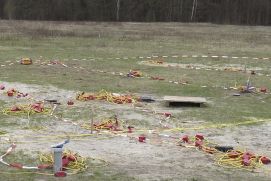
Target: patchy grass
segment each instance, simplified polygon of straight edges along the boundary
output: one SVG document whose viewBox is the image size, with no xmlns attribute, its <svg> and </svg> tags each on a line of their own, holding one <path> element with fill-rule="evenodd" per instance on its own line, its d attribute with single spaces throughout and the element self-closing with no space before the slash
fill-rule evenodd
<svg viewBox="0 0 271 181">
<path fill-rule="evenodd" d="M 130 180 L 137 180 L 122 173 L 121 172 L 117 173 L 112 173 L 109 168 L 109 167 L 97 167 L 97 163 L 92 163 L 89 159 L 87 164 L 91 166 L 86 170 L 85 174 L 70 175 L 64 179 L 66 180 L 70 180 L 71 181 L 77 179 L 85 181 L 90 180 L 123 180 L 121 181 Z M 45 180 L 51 181 L 60 180 L 52 176 L 50 170 L 37 171 L 37 173 L 34 172 L 36 171 L 30 170 L 22 170 L 5 166 L 5 165 L 1 164 L 0 167 L 1 179 L 6 180 L 30 180 L 28 181 Z M 21 151 L 16 151 L 6 157 L 3 159 L 9 163 L 20 163 L 24 165 L 31 166 L 35 166 L 41 164 L 36 157 L 38 155 L 32 156 Z M 5 152 L 2 149 L 1 152 Z"/>
<path fill-rule="evenodd" d="M 144 79 L 132 79 L 86 71 L 78 71 L 59 66 L 46 67 L 38 65 L 26 66 L 17 65 L 5 67 L 0 73 L 2 80 L 39 84 L 50 84 L 67 89 L 87 91 L 97 91 L 104 89 L 115 92 L 127 92 L 150 93 L 162 96 L 167 95 L 198 96 L 206 97 L 213 103 L 202 109 L 188 109 L 182 116 L 189 116 L 213 122 L 221 122 L 239 119 L 243 117 L 251 116 L 268 119 L 269 115 L 267 110 L 271 108 L 270 104 L 261 102 L 270 99 L 270 95 L 246 95 L 240 98 L 231 97 L 232 91 L 222 90 L 223 86 L 229 87 L 238 84 L 245 84 L 248 75 L 237 72 L 221 72 L 201 70 L 190 70 L 174 68 L 152 67 L 137 64 L 140 59 L 118 59 L 108 60 L 107 58 L 159 55 L 210 55 L 248 56 L 255 57 L 271 57 L 269 27 L 222 26 L 203 24 L 194 25 L 190 24 L 138 24 L 128 23 L 116 24 L 96 23 L 68 24 L 64 22 L 57 25 L 53 22 L 41 22 L 37 24 L 25 21 L 12 22 L 2 21 L 1 31 L 0 61 L 15 60 L 25 56 L 44 60 L 58 59 L 69 65 L 80 66 L 84 67 L 88 70 L 97 69 L 127 73 L 131 69 L 140 69 L 144 74 L 164 77 L 170 80 L 189 80 L 191 85 L 183 86 Z M 260 67 L 268 69 L 271 65 L 269 61 L 263 60 L 241 59 L 205 58 L 165 58 L 165 62 L 198 63 L 210 65 L 239 64 L 249 67 Z M 265 86 L 270 89 L 270 78 L 263 76 L 252 76 L 251 81 L 255 87 Z M 271 73 L 267 69 L 264 73 Z M 225 108 L 229 114 L 225 115 Z M 208 86 L 206 89 L 200 86 Z"/>
<path fill-rule="evenodd" d="M 151 24 L 145 23 L 96 23 L 84 22 L 80 23 L 56 22 L 6 21 L 1 21 L 0 28 L 0 64 L 8 65 L 7 60 L 16 64 L 10 66 L 0 67 L 0 76 L 2 81 L 20 82 L 24 83 L 44 85 L 50 84 L 64 89 L 80 91 L 97 91 L 104 89 L 114 92 L 127 92 L 143 94 L 191 96 L 202 96 L 207 98 L 209 102 L 207 106 L 202 108 L 183 108 L 184 111 L 176 116 L 179 120 L 201 120 L 211 123 L 229 123 L 246 120 L 247 117 L 262 118 L 270 118 L 271 114 L 270 94 L 247 94 L 240 97 L 232 97 L 233 91 L 221 88 L 245 83 L 248 78 L 246 74 L 239 72 L 209 71 L 203 70 L 192 70 L 176 68 L 152 67 L 138 64 L 139 56 L 164 55 L 219 55 L 257 57 L 271 57 L 271 40 L 270 27 L 223 26 L 208 24 L 155 23 Z M 263 73 L 271 74 L 270 69 L 271 65 L 270 60 L 207 58 L 174 58 L 170 57 L 163 60 L 170 62 L 191 64 L 195 63 L 209 65 L 239 64 L 243 66 L 264 68 Z M 192 85 L 176 85 L 161 81 L 154 81 L 146 79 L 134 79 L 89 71 L 92 69 L 98 69 L 126 73 L 131 69 L 139 69 L 146 75 L 160 76 L 170 80 L 188 80 Z M 92 170 L 93 175 L 84 174 L 70 177 L 69 180 L 132 180 L 123 173 L 103 174 L 103 169 Z M 70 66 L 81 66 L 87 70 L 79 70 L 72 68 L 66 68 L 60 65 L 46 66 L 35 64 L 28 66 L 23 66 L 16 62 L 22 57 L 30 57 L 34 60 L 40 59 L 42 61 L 53 60 L 57 59 Z M 69 109 L 63 111 L 63 116 L 75 119 L 89 119 L 88 110 Z M 264 86 L 271 90 L 270 77 L 262 76 L 251 76 L 252 85 L 258 87 Z M 1 126 L 21 126 L 12 122 L 11 118 L 1 115 Z M 27 174 L 23 176 L 25 180 L 49 179 L 46 177 Z M 47 119 L 38 117 L 33 119 L 37 124 L 29 125 L 34 127 Z M 3 174 L 3 180 L 9 180 L 10 176 Z M 4 102 L 0 101 L 0 106 L 4 107 Z M 144 122 L 144 126 L 148 127 L 148 121 Z M 129 59 L 114 59 L 126 57 Z M 114 58 L 112 61 L 106 58 Z M 19 174 L 14 177 L 20 178 Z M 130 57 L 138 57 L 133 59 Z"/>
<path fill-rule="evenodd" d="M 167 79 L 176 81 L 181 80 L 188 80 L 191 84 L 186 86 L 170 84 L 162 81 L 154 81 L 146 79 L 132 79 L 94 72 L 84 71 L 78 71 L 66 68 L 59 65 L 51 66 L 50 67 L 37 65 L 27 66 L 22 66 L 18 64 L 4 68 L 0 73 L 3 80 L 10 81 L 15 81 L 33 84 L 51 84 L 61 88 L 84 91 L 97 91 L 104 89 L 114 92 L 127 92 L 146 93 L 159 95 L 202 96 L 213 102 L 207 108 L 201 109 L 190 109 L 189 116 L 208 121 L 217 121 L 222 122 L 232 120 L 246 116 L 252 116 L 260 118 L 269 118 L 268 110 L 271 106 L 268 102 L 270 95 L 265 95 L 261 94 L 255 95 L 245 95 L 241 97 L 232 97 L 233 91 L 223 89 L 224 86 L 228 87 L 241 84 L 245 84 L 248 77 L 246 74 L 238 72 L 224 72 L 200 70 L 190 70 L 174 68 L 152 67 L 137 64 L 137 60 L 100 60 L 90 61 L 89 59 L 84 61 L 82 60 L 70 61 L 72 60 L 63 61 L 69 65 L 79 65 L 89 70 L 93 69 L 97 69 L 127 73 L 131 69 L 140 69 L 144 74 L 163 77 Z M 257 87 L 266 86 L 270 91 L 270 78 L 263 76 L 251 76 L 252 85 Z M 268 61 L 262 61 L 262 63 L 256 66 L 269 67 Z M 39 54 L 47 59 L 54 56 L 47 52 L 50 55 Z M 74 53 L 75 57 L 82 59 L 80 53 Z M 67 58 L 64 51 L 60 60 Z M 225 108 L 232 114 L 225 114 Z M 63 43 L 59 37 L 59 43 Z M 242 59 L 238 63 L 243 64 Z M 208 61 L 216 63 L 211 59 Z M 209 86 L 205 88 L 200 86 Z M 199 60 L 203 64 L 203 60 Z M 12 56 L 12 53 L 7 54 Z M 12 50 L 16 53 L 19 52 Z"/>
</svg>

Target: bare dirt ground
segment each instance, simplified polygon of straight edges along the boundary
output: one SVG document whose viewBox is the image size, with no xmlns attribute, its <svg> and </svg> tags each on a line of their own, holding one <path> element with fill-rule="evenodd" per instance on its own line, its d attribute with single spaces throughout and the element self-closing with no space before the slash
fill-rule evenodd
<svg viewBox="0 0 271 181">
<path fill-rule="evenodd" d="M 249 173 L 251 172 L 223 168 L 215 164 L 213 155 L 209 155 L 193 148 L 186 148 L 176 145 L 176 141 L 166 137 L 165 135 L 170 135 L 180 136 L 185 134 L 194 135 L 199 132 L 205 135 L 206 138 L 221 145 L 228 145 L 236 147 L 245 148 L 256 153 L 271 156 L 271 141 L 267 135 L 271 130 L 271 122 L 259 125 L 243 126 L 234 128 L 214 129 L 195 131 L 177 132 L 173 133 L 167 132 L 161 132 L 164 136 L 145 130 L 143 133 L 147 135 L 147 139 L 146 143 L 140 143 L 135 139 L 140 133 L 125 134 L 111 134 L 97 135 L 85 137 L 71 137 L 71 142 L 65 147 L 72 150 L 78 151 L 81 155 L 94 158 L 102 158 L 111 164 L 109 166 L 113 171 L 125 173 L 140 180 L 238 180 L 242 179 L 251 180 L 255 180 L 256 177 L 262 180 L 268 180 L 268 175 L 263 173 L 265 169 L 270 169 L 270 166 L 264 166 L 264 169 L 257 170 L 262 173 Z M 24 150 L 25 152 L 50 151 L 50 146 L 64 139 L 65 135 L 78 134 L 90 134 L 89 130 L 85 130 L 69 122 L 63 122 L 52 117 L 51 121 L 46 122 L 44 130 L 35 131 L 30 129 L 22 129 L 16 128 L 12 130 L 5 130 L 9 133 L 1 138 L 2 144 L 8 144 L 7 141 L 17 141 L 18 145 L 17 150 Z M 104 112 L 110 112 L 118 114 L 119 118 L 125 120 L 129 120 L 146 123 L 146 127 L 154 127 L 159 125 L 159 117 L 145 113 L 136 109 L 130 105 L 115 105 L 97 101 L 91 102 L 77 102 L 76 100 L 74 107 L 88 107 L 95 106 L 104 115 L 110 115 Z M 76 91 L 69 91 L 50 86 L 27 85 L 27 84 L 3 82 L 7 88 L 15 88 L 23 92 L 27 92 L 34 98 L 39 100 L 46 99 L 56 99 L 62 103 L 62 108 L 58 111 L 70 109 L 65 105 L 67 98 L 74 98 Z M 153 107 L 161 112 L 169 110 L 160 103 L 154 103 Z M 9 98 L 1 92 L 0 100 L 11 103 L 13 98 Z M 8 119 L 15 119 L 20 122 L 21 117 L 12 117 Z M 172 111 L 178 112 L 182 111 L 180 107 Z M 189 127 L 192 123 L 181 123 Z M 24 102 L 24 98 L 15 101 L 19 101 Z M 199 120 L 198 124 L 202 124 Z M 56 135 L 64 135 L 60 137 Z"/>
</svg>

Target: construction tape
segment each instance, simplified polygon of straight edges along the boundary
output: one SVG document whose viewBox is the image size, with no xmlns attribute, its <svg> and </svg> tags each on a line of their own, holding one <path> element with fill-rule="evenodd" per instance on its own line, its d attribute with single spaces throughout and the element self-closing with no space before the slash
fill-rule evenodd
<svg viewBox="0 0 271 181">
<path fill-rule="evenodd" d="M 119 60 L 124 59 L 122 60 L 135 59 L 142 59 L 146 58 L 146 59 L 162 57 L 163 58 L 180 58 L 178 57 L 187 58 L 215 58 L 234 59 L 243 59 L 262 60 L 270 60 L 271 58 L 271 57 L 257 57 L 239 56 L 220 55 L 187 55 L 183 54 L 185 55 L 158 55 L 146 56 L 126 57 L 128 56 L 122 57 L 109 57 L 105 58 L 101 57 L 89 57 L 89 59 L 83 58 L 79 58 L 63 59 L 66 61 L 72 60 L 75 61 L 80 60 L 84 61 L 88 60 L 92 61 L 97 60 L 107 59 L 112 60 L 112 59 Z M 5 63 L 11 63 L 7 65 L 13 65 L 15 64 L 11 62 L 13 61 L 7 60 L 9 61 L 5 61 Z M 3 64 L 1 66 L 3 67 L 8 66 Z M 38 63 L 41 61 L 39 60 L 35 62 Z M 18 59 L 16 62 L 20 62 Z M 66 64 L 62 65 L 65 66 L 65 65 Z"/>
<path fill-rule="evenodd" d="M 233 72 L 242 72 L 248 74 L 252 74 L 253 71 L 253 75 L 263 76 L 270 77 L 271 75 L 269 74 L 267 74 L 259 73 L 258 70 L 252 68 L 248 68 L 244 67 L 245 68 L 229 66 L 230 67 L 222 67 L 216 66 L 218 67 L 202 65 L 184 64 L 170 63 L 166 62 L 160 63 L 155 63 L 155 61 L 140 61 L 139 64 L 142 65 L 153 66 L 157 67 L 172 68 L 177 68 L 186 69 L 203 70 L 210 71 L 210 70 L 214 71 Z"/>
</svg>

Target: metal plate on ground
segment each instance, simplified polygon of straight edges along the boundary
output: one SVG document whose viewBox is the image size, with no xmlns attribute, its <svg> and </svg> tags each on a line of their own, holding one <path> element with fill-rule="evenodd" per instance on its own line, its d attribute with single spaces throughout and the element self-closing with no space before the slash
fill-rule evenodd
<svg viewBox="0 0 271 181">
<path fill-rule="evenodd" d="M 164 96 L 163 100 L 167 102 L 169 106 L 199 106 L 200 108 L 201 104 L 208 102 L 207 101 L 204 97 L 189 97 L 173 96 Z"/>
</svg>

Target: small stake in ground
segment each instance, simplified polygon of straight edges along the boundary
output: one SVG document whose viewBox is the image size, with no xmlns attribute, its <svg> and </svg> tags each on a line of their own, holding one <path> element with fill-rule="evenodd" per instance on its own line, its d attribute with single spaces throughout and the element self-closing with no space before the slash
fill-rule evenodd
<svg viewBox="0 0 271 181">
<path fill-rule="evenodd" d="M 91 113 L 91 134 L 93 134 L 94 126 L 94 109 L 92 106 Z"/>
</svg>

